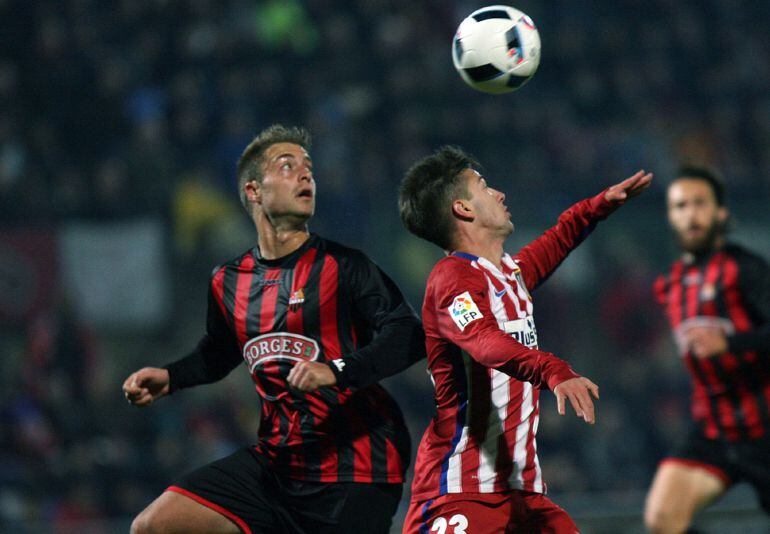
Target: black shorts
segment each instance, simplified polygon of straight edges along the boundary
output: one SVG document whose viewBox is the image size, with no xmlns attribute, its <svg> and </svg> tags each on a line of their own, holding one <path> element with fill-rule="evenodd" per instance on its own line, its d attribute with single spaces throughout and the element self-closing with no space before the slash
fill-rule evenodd
<svg viewBox="0 0 770 534">
<path fill-rule="evenodd" d="M 387 534 L 401 498 L 403 484 L 331 483 L 303 482 L 275 474 L 260 455 L 250 446 L 220 460 L 211 463 L 182 477 L 167 489 L 189 497 L 229 518 L 246 534 L 304 534 L 349 533 Z"/>
<path fill-rule="evenodd" d="M 757 491 L 761 506 L 766 512 L 770 513 L 770 437 L 753 440 L 734 442 L 707 439 L 698 428 L 694 427 L 683 442 L 665 461 L 672 461 L 699 467 L 710 472 L 724 481 L 726 486 L 744 481 L 752 485 Z"/>
</svg>

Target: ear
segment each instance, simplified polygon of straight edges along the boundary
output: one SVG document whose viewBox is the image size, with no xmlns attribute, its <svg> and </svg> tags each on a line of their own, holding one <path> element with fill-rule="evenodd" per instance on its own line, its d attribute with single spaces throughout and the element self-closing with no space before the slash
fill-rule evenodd
<svg viewBox="0 0 770 534">
<path fill-rule="evenodd" d="M 475 217 L 472 206 L 467 200 L 463 199 L 455 199 L 452 204 L 452 212 L 454 216 L 462 220 L 468 221 L 472 221 Z"/>
<path fill-rule="evenodd" d="M 723 206 L 721 206 L 720 208 L 719 206 L 717 213 L 717 217 L 720 223 L 722 223 L 722 224 L 726 222 L 729 216 L 729 211 L 727 207 Z"/>
<path fill-rule="evenodd" d="M 244 191 L 245 191 L 247 200 L 252 203 L 261 203 L 261 187 L 260 183 L 256 180 L 247 181 L 244 185 Z"/>
</svg>

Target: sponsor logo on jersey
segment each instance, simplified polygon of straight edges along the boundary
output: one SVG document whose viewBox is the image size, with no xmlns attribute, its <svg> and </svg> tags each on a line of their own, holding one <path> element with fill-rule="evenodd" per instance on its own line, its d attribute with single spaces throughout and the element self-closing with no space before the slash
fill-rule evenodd
<svg viewBox="0 0 770 534">
<path fill-rule="evenodd" d="M 469 292 L 465 292 L 455 297 L 451 305 L 449 306 L 448 311 L 451 317 L 460 330 L 463 331 L 468 324 L 483 317 L 477 306 L 471 297 Z"/>
<path fill-rule="evenodd" d="M 279 360 L 296 362 L 301 361 L 314 361 L 318 359 L 320 350 L 316 340 L 295 333 L 281 332 L 275 332 L 256 337 L 247 342 L 243 349 L 243 356 L 251 372 L 270 361 Z"/>
<path fill-rule="evenodd" d="M 503 324 L 503 329 L 505 333 L 509 334 L 520 343 L 530 348 L 536 348 L 538 344 L 538 340 L 537 333 L 533 317 L 530 315 L 527 317 L 515 320 L 507 321 Z"/>
</svg>

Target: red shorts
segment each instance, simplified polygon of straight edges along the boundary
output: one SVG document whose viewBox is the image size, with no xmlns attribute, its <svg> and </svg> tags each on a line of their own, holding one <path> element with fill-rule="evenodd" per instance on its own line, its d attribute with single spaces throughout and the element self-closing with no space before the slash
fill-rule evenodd
<svg viewBox="0 0 770 534">
<path fill-rule="evenodd" d="M 485 494 L 449 494 L 430 500 L 411 503 L 403 526 L 402 534 L 504 534 L 519 533 L 578 534 L 578 528 L 566 512 L 543 494 L 514 490 L 509 492 Z"/>
</svg>

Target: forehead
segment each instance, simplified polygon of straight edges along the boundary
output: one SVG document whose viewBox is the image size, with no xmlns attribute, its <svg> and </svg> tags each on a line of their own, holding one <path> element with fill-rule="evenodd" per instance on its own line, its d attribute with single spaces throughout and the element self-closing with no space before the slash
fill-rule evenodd
<svg viewBox="0 0 770 534">
<path fill-rule="evenodd" d="M 672 182 L 668 189 L 668 199 L 680 199 L 709 197 L 717 201 L 713 190 L 709 183 L 701 179 L 683 177 Z"/>
<path fill-rule="evenodd" d="M 285 155 L 292 156 L 297 159 L 301 159 L 303 158 L 310 159 L 308 152 L 301 146 L 294 143 L 284 142 L 276 143 L 268 147 L 264 152 L 266 162 L 271 162 Z"/>
<path fill-rule="evenodd" d="M 459 175 L 470 184 L 474 182 L 478 182 L 482 178 L 481 174 L 477 171 L 471 168 L 465 168 Z"/>
</svg>

